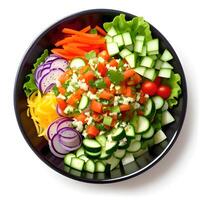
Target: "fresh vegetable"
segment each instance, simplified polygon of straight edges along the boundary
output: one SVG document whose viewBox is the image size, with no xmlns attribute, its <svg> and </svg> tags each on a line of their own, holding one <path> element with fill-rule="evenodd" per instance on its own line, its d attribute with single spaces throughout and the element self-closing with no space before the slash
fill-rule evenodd
<svg viewBox="0 0 200 200">
<path fill-rule="evenodd" d="M 147 94 L 151 96 L 154 96 L 156 94 L 157 90 L 158 89 L 156 84 L 155 83 L 150 81 L 147 81 L 143 83 L 142 86 L 142 91 Z"/>
<path fill-rule="evenodd" d="M 157 90 L 157 95 L 158 95 L 164 99 L 168 99 L 171 93 L 171 88 L 169 86 L 165 85 L 160 85 Z"/>
</svg>

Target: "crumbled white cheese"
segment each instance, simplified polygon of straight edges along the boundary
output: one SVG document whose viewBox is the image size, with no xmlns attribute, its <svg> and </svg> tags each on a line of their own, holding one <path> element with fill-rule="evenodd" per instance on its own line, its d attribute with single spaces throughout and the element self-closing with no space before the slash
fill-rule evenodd
<svg viewBox="0 0 200 200">
<path fill-rule="evenodd" d="M 115 90 L 120 90 L 122 88 L 119 86 L 115 86 Z"/>
<path fill-rule="evenodd" d="M 124 67 L 128 67 L 129 66 L 126 62 L 124 65 Z"/>
<path fill-rule="evenodd" d="M 136 109 L 140 108 L 140 104 L 136 102 L 134 104 L 134 109 Z"/>
<path fill-rule="evenodd" d="M 78 78 L 76 74 L 77 73 L 73 73 L 71 79 L 71 81 L 69 81 L 73 84 L 76 84 L 78 80 Z"/>
<path fill-rule="evenodd" d="M 145 98 L 149 98 L 149 95 L 147 94 L 145 94 Z"/>
<path fill-rule="evenodd" d="M 85 129 L 82 133 L 82 135 L 85 137 L 83 138 L 87 137 L 87 131 Z"/>
<path fill-rule="evenodd" d="M 61 84 L 59 80 L 56 80 L 56 86 L 59 87 L 61 86 Z"/>
<path fill-rule="evenodd" d="M 136 93 L 136 101 L 139 101 L 140 99 L 140 93 Z"/>
<path fill-rule="evenodd" d="M 93 94 L 93 93 L 89 91 L 88 90 L 87 95 L 90 100 L 96 99 L 97 100 L 98 99 L 97 95 Z"/>
<path fill-rule="evenodd" d="M 106 68 L 109 70 L 117 71 L 117 68 L 115 67 L 113 67 L 108 64 L 106 64 Z"/>
<path fill-rule="evenodd" d="M 82 122 L 75 119 L 74 120 L 72 123 L 73 126 L 75 127 L 77 131 L 82 132 L 83 128 L 83 123 Z"/>
<path fill-rule="evenodd" d="M 126 121 L 125 123 L 124 121 L 119 125 L 124 128 L 125 126 L 126 128 L 127 123 L 126 125 Z"/>
<path fill-rule="evenodd" d="M 88 125 L 90 125 L 92 123 L 93 119 L 92 117 L 88 117 L 86 118 L 87 124 Z"/>
<path fill-rule="evenodd" d="M 56 97 L 62 99 L 63 100 L 67 99 L 66 98 L 64 95 L 60 94 Z"/>
<path fill-rule="evenodd" d="M 75 90 L 75 88 L 71 85 L 70 84 L 67 88 L 67 92 L 74 92 Z"/>
<path fill-rule="evenodd" d="M 99 135 L 101 135 L 105 134 L 105 131 L 101 131 L 100 130 Z"/>
<path fill-rule="evenodd" d="M 77 82 L 78 87 L 86 91 L 88 90 L 88 85 L 84 82 L 86 81 L 82 80 Z"/>
<path fill-rule="evenodd" d="M 120 123 L 118 122 L 117 122 L 114 127 L 117 128 L 118 128 L 118 127 Z"/>
<path fill-rule="evenodd" d="M 96 65 L 98 63 L 98 59 L 96 58 L 91 58 L 88 63 L 91 67 Z"/>
<path fill-rule="evenodd" d="M 85 112 L 84 114 L 89 117 L 90 115 L 90 113 L 89 112 Z"/>
<path fill-rule="evenodd" d="M 114 103 L 113 101 L 114 106 L 117 106 L 119 102 L 120 98 L 120 96 L 115 96 L 114 99 Z"/>
<path fill-rule="evenodd" d="M 129 105 L 127 104 L 134 102 L 134 98 L 130 97 L 125 97 L 123 95 L 119 102 L 123 104 Z"/>
<path fill-rule="evenodd" d="M 115 86 L 113 83 L 111 83 L 110 88 L 111 91 Z"/>
<path fill-rule="evenodd" d="M 98 62 L 103 63 L 105 61 L 102 57 L 98 57 Z"/>
<path fill-rule="evenodd" d="M 74 107 L 73 107 L 69 105 L 65 108 L 64 113 L 67 114 L 72 113 L 74 111 Z"/>
</svg>

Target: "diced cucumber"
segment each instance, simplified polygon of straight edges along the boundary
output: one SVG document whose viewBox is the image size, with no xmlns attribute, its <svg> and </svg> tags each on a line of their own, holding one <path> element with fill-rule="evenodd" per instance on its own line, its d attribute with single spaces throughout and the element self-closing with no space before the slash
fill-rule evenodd
<svg viewBox="0 0 200 200">
<path fill-rule="evenodd" d="M 147 56 L 143 58 L 140 65 L 143 67 L 146 67 L 151 68 L 153 66 L 153 62 L 154 62 L 152 58 L 151 57 L 147 57 Z"/>
<path fill-rule="evenodd" d="M 96 159 L 100 157 L 101 152 L 93 152 L 85 150 L 85 154 L 86 154 L 88 158 L 92 159 Z"/>
<path fill-rule="evenodd" d="M 127 149 L 130 143 L 130 140 L 127 140 L 127 138 L 123 138 L 123 139 L 119 141 L 119 143 L 118 148 L 121 149 Z"/>
<path fill-rule="evenodd" d="M 120 107 L 118 106 L 113 106 L 115 107 L 111 107 L 111 112 L 114 113 L 120 113 Z"/>
<path fill-rule="evenodd" d="M 164 101 L 164 104 L 161 110 L 164 111 L 168 110 L 169 107 L 167 101 Z"/>
<path fill-rule="evenodd" d="M 80 101 L 78 108 L 79 110 L 83 110 L 84 109 L 88 106 L 89 102 L 89 98 L 85 95 L 83 95 Z"/>
<path fill-rule="evenodd" d="M 80 58 L 75 58 L 71 60 L 70 64 L 70 68 L 76 68 L 77 69 L 86 65 L 84 60 Z"/>
<path fill-rule="evenodd" d="M 140 135 L 142 134 L 139 134 L 135 135 L 135 136 L 134 140 L 139 141 L 141 141 L 142 136 Z"/>
<path fill-rule="evenodd" d="M 125 156 L 122 160 L 122 163 L 124 166 L 134 161 L 135 160 L 132 153 L 127 152 Z"/>
<path fill-rule="evenodd" d="M 123 38 L 121 34 L 117 35 L 113 37 L 113 41 L 116 42 L 119 48 L 123 46 L 124 44 Z"/>
<path fill-rule="evenodd" d="M 90 159 L 86 156 L 84 155 L 80 155 L 82 156 L 77 157 L 85 161 L 86 162 Z"/>
<path fill-rule="evenodd" d="M 149 41 L 146 43 L 147 49 L 148 54 L 150 52 L 159 51 L 159 40 L 158 39 L 154 39 Z"/>
<path fill-rule="evenodd" d="M 133 139 L 132 141 L 131 139 L 131 141 L 128 148 L 127 147 L 127 151 L 132 153 L 138 151 L 141 147 L 141 142 L 139 141 L 137 141 Z"/>
<path fill-rule="evenodd" d="M 125 46 L 131 45 L 132 43 L 132 41 L 131 36 L 129 32 L 124 32 L 126 33 L 122 33 L 122 35 L 124 42 Z"/>
<path fill-rule="evenodd" d="M 126 150 L 124 149 L 118 149 L 113 153 L 115 154 L 113 154 L 116 158 L 121 159 L 125 156 L 126 152 Z"/>
<path fill-rule="evenodd" d="M 140 40 L 136 40 L 134 48 L 134 51 L 138 53 L 142 53 L 143 47 L 144 42 Z"/>
<path fill-rule="evenodd" d="M 156 144 L 160 143 L 166 139 L 167 137 L 164 132 L 160 129 L 161 130 L 157 131 L 153 137 L 154 141 L 154 144 Z"/>
<path fill-rule="evenodd" d="M 85 148 L 81 147 L 76 151 L 76 156 L 78 157 L 82 155 L 84 155 L 84 149 Z"/>
<path fill-rule="evenodd" d="M 133 44 L 129 45 L 125 47 L 132 52 L 134 49 L 134 48 Z"/>
<path fill-rule="evenodd" d="M 173 66 L 167 62 L 163 62 L 161 66 L 161 70 L 163 68 L 169 69 L 173 69 Z"/>
<path fill-rule="evenodd" d="M 107 139 L 106 144 L 105 150 L 107 154 L 111 154 L 116 150 L 118 146 L 118 142 L 116 141 L 108 141 Z"/>
<path fill-rule="evenodd" d="M 155 105 L 156 110 L 161 109 L 163 107 L 164 103 L 164 99 L 162 97 L 158 96 L 154 96 L 153 98 L 152 96 L 152 99 Z"/>
<path fill-rule="evenodd" d="M 103 120 L 103 124 L 109 126 L 112 124 L 112 117 L 108 116 L 104 116 Z"/>
<path fill-rule="evenodd" d="M 129 55 L 133 53 L 127 49 L 123 49 L 119 54 L 122 58 L 124 58 Z"/>
<path fill-rule="evenodd" d="M 166 110 L 162 112 L 162 119 L 161 120 L 162 126 L 169 124 L 175 121 L 174 117 L 173 117 L 169 111 Z"/>
<path fill-rule="evenodd" d="M 112 56 L 113 56 L 119 53 L 119 49 L 117 43 L 115 42 L 110 42 L 112 43 L 107 43 L 107 50 L 109 55 Z"/>
<path fill-rule="evenodd" d="M 146 68 L 144 67 L 138 67 L 134 69 L 134 71 L 142 76 L 144 75 Z"/>
<path fill-rule="evenodd" d="M 64 164 L 70 166 L 72 158 L 76 157 L 75 154 L 71 153 L 70 153 L 66 154 L 66 156 L 64 158 Z"/>
<path fill-rule="evenodd" d="M 138 55 L 142 57 L 146 56 L 146 46 L 143 45 L 142 52 Z"/>
<path fill-rule="evenodd" d="M 105 172 L 105 166 L 103 162 L 99 161 L 97 161 L 95 165 L 95 172 Z"/>
<path fill-rule="evenodd" d="M 93 173 L 95 172 L 95 163 L 91 160 L 87 160 L 87 161 L 84 166 L 84 170 L 88 172 Z"/>
<path fill-rule="evenodd" d="M 117 32 L 114 27 L 111 27 L 108 32 L 107 34 L 112 37 L 118 34 L 117 33 Z"/>
<path fill-rule="evenodd" d="M 133 52 L 133 54 L 131 54 L 125 57 L 126 62 L 127 61 L 131 68 L 135 68 L 136 64 L 136 56 Z"/>
<path fill-rule="evenodd" d="M 101 153 L 99 159 L 103 160 L 108 158 L 112 155 L 111 154 L 107 154 L 104 146 L 101 151 Z"/>
<path fill-rule="evenodd" d="M 142 138 L 147 139 L 152 137 L 154 133 L 154 129 L 153 126 L 150 126 L 150 127 L 147 131 L 142 134 Z"/>
<path fill-rule="evenodd" d="M 111 171 L 115 168 L 117 168 L 115 167 L 119 164 L 120 160 L 113 156 L 107 160 L 106 159 L 106 163 L 110 165 L 110 171 Z"/>
<path fill-rule="evenodd" d="M 144 42 L 145 36 L 141 35 L 137 35 L 135 39 L 137 40 L 135 41 L 140 41 Z"/>
<path fill-rule="evenodd" d="M 155 69 L 160 70 L 163 63 L 164 62 L 158 59 L 155 64 Z"/>
<path fill-rule="evenodd" d="M 173 59 L 173 57 L 171 53 L 170 54 L 169 50 L 165 49 L 161 57 L 159 58 L 163 61 L 168 61 Z"/>
<path fill-rule="evenodd" d="M 150 56 L 159 54 L 159 51 L 150 51 L 152 52 L 148 52 L 149 57 Z"/>
<path fill-rule="evenodd" d="M 139 157 L 148 151 L 148 148 L 144 148 L 146 149 L 141 149 L 138 151 L 133 153 L 133 155 L 135 158 Z"/>
<path fill-rule="evenodd" d="M 124 131 L 122 127 L 119 127 L 112 130 L 112 140 L 117 141 L 122 140 L 120 139 L 124 138 L 125 134 L 124 136 Z"/>
<path fill-rule="evenodd" d="M 141 147 L 143 149 L 149 148 L 153 146 L 154 144 L 154 140 L 152 136 L 151 138 L 147 139 L 144 140 Z"/>
<path fill-rule="evenodd" d="M 171 72 L 172 70 L 171 69 L 161 68 L 158 74 L 159 77 L 168 78 L 172 77 L 171 76 Z"/>
<path fill-rule="evenodd" d="M 73 157 L 71 160 L 70 166 L 73 168 L 78 170 L 81 171 L 83 170 L 84 164 L 85 163 L 84 160 L 83 160 L 79 158 Z"/>
<path fill-rule="evenodd" d="M 97 152 L 101 151 L 101 145 L 98 143 L 100 142 L 98 142 L 94 139 L 89 139 L 85 138 L 87 139 L 83 139 L 83 144 L 86 150 L 89 151 L 93 152 Z"/>
<path fill-rule="evenodd" d="M 147 68 L 145 71 L 144 75 L 143 76 L 148 79 L 152 81 L 156 78 L 156 70 L 152 68 Z"/>
<path fill-rule="evenodd" d="M 138 122 L 137 126 L 136 133 L 141 133 L 147 131 L 150 125 L 149 121 L 146 117 L 140 116 L 138 116 Z"/>
<path fill-rule="evenodd" d="M 126 137 L 131 139 L 135 137 L 135 131 L 133 125 L 129 124 L 124 128 L 125 130 Z"/>
<path fill-rule="evenodd" d="M 99 135 L 97 136 L 96 136 L 95 140 L 96 138 L 97 142 L 99 142 L 99 144 L 103 147 L 105 147 L 106 143 L 106 136 L 104 135 Z"/>
<path fill-rule="evenodd" d="M 113 38 L 111 36 L 107 35 L 106 34 L 105 39 L 107 43 L 113 42 Z"/>
</svg>

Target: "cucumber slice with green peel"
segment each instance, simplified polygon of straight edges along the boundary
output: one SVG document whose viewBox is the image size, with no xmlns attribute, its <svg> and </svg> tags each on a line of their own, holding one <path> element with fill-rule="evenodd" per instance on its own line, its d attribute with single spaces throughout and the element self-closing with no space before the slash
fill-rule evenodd
<svg viewBox="0 0 200 200">
<path fill-rule="evenodd" d="M 84 155 L 80 155 L 82 156 L 77 157 L 85 161 L 86 162 L 90 159 L 86 156 Z"/>
<path fill-rule="evenodd" d="M 147 67 L 138 67 L 134 69 L 135 72 L 142 76 L 144 75 L 146 68 Z"/>
<path fill-rule="evenodd" d="M 150 125 L 149 121 L 146 117 L 142 116 L 138 116 L 138 122 L 137 127 L 135 131 L 137 132 L 135 133 L 140 133 L 144 132 L 148 130 Z"/>
<path fill-rule="evenodd" d="M 153 107 L 153 101 L 150 99 L 149 98 L 145 104 L 144 109 L 144 116 L 149 117 L 151 114 Z"/>
<path fill-rule="evenodd" d="M 152 52 L 148 52 L 149 57 L 150 56 L 159 54 L 159 51 L 150 51 Z"/>
<path fill-rule="evenodd" d="M 159 77 L 168 78 L 172 77 L 171 76 L 171 71 L 173 70 L 165 68 L 161 68 L 158 74 Z"/>
<path fill-rule="evenodd" d="M 158 144 L 165 140 L 167 138 L 164 132 L 160 129 L 161 130 L 157 131 L 153 137 L 154 140 L 154 144 Z"/>
<path fill-rule="evenodd" d="M 126 62 L 127 61 L 131 68 L 135 68 L 136 64 L 136 55 L 133 53 L 125 57 Z"/>
<path fill-rule="evenodd" d="M 143 76 L 148 79 L 152 81 L 154 81 L 154 80 L 156 77 L 156 70 L 153 68 L 146 68 L 146 69 Z"/>
<path fill-rule="evenodd" d="M 111 171 L 116 168 L 117 165 L 119 164 L 120 160 L 113 156 L 107 160 L 106 159 L 106 163 L 110 165 L 110 171 Z"/>
<path fill-rule="evenodd" d="M 103 162 L 99 161 L 98 160 L 95 164 L 95 172 L 105 172 L 105 164 Z"/>
<path fill-rule="evenodd" d="M 124 45 L 127 46 L 132 44 L 132 41 L 131 36 L 129 32 L 124 32 L 126 33 L 122 33 L 123 41 L 124 41 Z"/>
<path fill-rule="evenodd" d="M 84 155 L 84 149 L 85 148 L 81 147 L 76 151 L 76 157 L 78 157 L 82 155 Z"/>
<path fill-rule="evenodd" d="M 66 154 L 66 156 L 64 158 L 64 164 L 70 166 L 72 158 L 76 157 L 76 155 L 72 153 L 68 153 L 70 154 Z"/>
<path fill-rule="evenodd" d="M 146 46 L 143 45 L 142 52 L 138 55 L 142 57 L 146 56 L 147 53 Z"/>
<path fill-rule="evenodd" d="M 105 39 L 107 43 L 113 42 L 113 38 L 111 36 L 107 35 L 106 34 Z"/>
<path fill-rule="evenodd" d="M 116 42 L 119 48 L 123 46 L 124 44 L 123 38 L 121 34 L 117 35 L 113 37 L 113 41 Z"/>
<path fill-rule="evenodd" d="M 85 153 L 88 158 L 92 159 L 96 159 L 100 157 L 101 152 L 93 152 L 85 150 Z"/>
<path fill-rule="evenodd" d="M 99 144 L 103 147 L 105 147 L 106 143 L 106 136 L 104 135 L 99 135 L 97 136 L 96 136 L 95 140 L 96 138 L 97 142 L 99 142 Z"/>
<path fill-rule="evenodd" d="M 100 152 L 101 150 L 101 145 L 94 139 L 89 139 L 85 138 L 87 139 L 83 139 L 83 143 L 85 150 L 93 152 Z"/>
<path fill-rule="evenodd" d="M 114 27 L 111 27 L 107 33 L 108 35 L 112 37 L 118 34 L 117 33 L 117 32 Z"/>
<path fill-rule="evenodd" d="M 108 159 L 111 155 L 112 154 L 107 154 L 104 146 L 101 151 L 101 153 L 99 157 L 99 159 L 104 160 L 104 159 Z"/>
<path fill-rule="evenodd" d="M 131 139 L 135 137 L 135 131 L 133 125 L 129 124 L 124 128 L 126 136 L 128 139 Z"/>
<path fill-rule="evenodd" d="M 160 70 L 163 63 L 164 62 L 158 59 L 155 64 L 155 69 Z"/>
<path fill-rule="evenodd" d="M 77 69 L 86 65 L 84 60 L 80 58 L 75 58 L 71 60 L 70 64 L 70 68 L 76 68 Z"/>
<path fill-rule="evenodd" d="M 146 139 L 151 138 L 154 134 L 154 130 L 153 126 L 150 126 L 150 127 L 146 132 L 142 133 L 142 138 Z"/>
<path fill-rule="evenodd" d="M 130 140 L 127 140 L 127 138 L 123 138 L 123 139 L 119 141 L 118 149 L 127 149 L 130 143 Z"/>
<path fill-rule="evenodd" d="M 155 105 L 156 110 L 158 110 L 162 108 L 164 104 L 164 102 L 165 102 L 163 98 L 159 96 L 156 96 L 152 97 L 152 99 Z"/>
<path fill-rule="evenodd" d="M 164 126 L 171 123 L 175 121 L 174 117 L 173 117 L 169 111 L 166 110 L 162 112 L 162 117 L 161 122 L 162 126 Z"/>
<path fill-rule="evenodd" d="M 93 173 L 95 172 L 95 167 L 96 167 L 95 163 L 91 160 L 87 160 L 87 161 L 84 166 L 84 170 L 88 172 Z"/>
<path fill-rule="evenodd" d="M 129 55 L 133 53 L 127 49 L 123 49 L 119 54 L 122 58 L 124 58 Z"/>
<path fill-rule="evenodd" d="M 88 106 L 89 102 L 89 98 L 85 95 L 83 95 L 80 101 L 78 108 L 79 110 L 83 110 L 84 109 Z"/>
<path fill-rule="evenodd" d="M 112 56 L 113 56 L 119 53 L 119 49 L 117 43 L 115 42 L 110 42 L 112 43 L 107 43 L 107 50 L 109 55 Z"/>
<path fill-rule="evenodd" d="M 141 149 L 138 151 L 133 153 L 133 156 L 136 158 L 140 157 L 142 155 L 147 152 L 148 152 L 148 148 L 143 148 L 145 149 Z"/>
<path fill-rule="evenodd" d="M 145 139 L 142 143 L 142 144 L 141 148 L 144 149 L 151 147 L 154 145 L 154 141 L 153 137 L 149 139 Z"/>
<path fill-rule="evenodd" d="M 134 161 L 135 160 L 133 154 L 128 152 L 127 152 L 125 156 L 122 160 L 122 163 L 124 166 Z"/>
<path fill-rule="evenodd" d="M 141 147 L 141 142 L 140 141 L 132 140 L 131 141 L 128 148 L 127 147 L 127 151 L 132 153 L 138 151 Z"/>
<path fill-rule="evenodd" d="M 173 66 L 167 62 L 163 62 L 161 66 L 161 69 L 165 69 L 163 68 L 168 69 L 173 69 Z"/>
<path fill-rule="evenodd" d="M 139 36 L 136 36 L 135 40 L 136 38 L 136 41 L 140 41 L 144 42 L 145 36 L 141 35 L 137 35 Z"/>
<path fill-rule="evenodd" d="M 140 65 L 143 67 L 146 67 L 151 68 L 153 65 L 154 61 L 151 57 L 145 56 L 142 60 Z"/>
<path fill-rule="evenodd" d="M 164 101 L 164 104 L 161 110 L 164 111 L 168 110 L 169 106 L 167 102 L 168 101 Z"/>
<path fill-rule="evenodd" d="M 107 154 L 111 154 L 116 150 L 118 146 L 118 142 L 116 141 L 106 141 L 106 143 L 105 150 Z"/>
<path fill-rule="evenodd" d="M 134 52 L 141 53 L 142 53 L 143 47 L 144 42 L 140 40 L 136 40 L 134 47 Z"/>
<path fill-rule="evenodd" d="M 165 49 L 161 57 L 159 58 L 163 61 L 169 61 L 173 59 L 173 57 L 171 53 L 170 54 L 169 50 Z"/>
<path fill-rule="evenodd" d="M 122 159 L 125 155 L 126 154 L 126 150 L 124 149 L 117 149 L 114 153 L 114 155 L 113 153 L 114 157 L 119 158 L 117 159 Z"/>
<path fill-rule="evenodd" d="M 149 41 L 146 43 L 147 49 L 148 54 L 150 52 L 159 51 L 159 40 L 158 39 L 154 39 Z"/>
<path fill-rule="evenodd" d="M 139 141 L 140 141 L 142 137 L 141 134 L 137 134 L 137 136 L 136 134 L 134 140 Z"/>
<path fill-rule="evenodd" d="M 70 167 L 71 167 L 80 171 L 82 171 L 84 166 L 84 162 L 85 164 L 84 160 L 83 160 L 79 158 L 73 157 L 71 160 Z"/>
<path fill-rule="evenodd" d="M 120 139 L 124 138 L 125 134 L 124 133 L 124 129 L 121 127 L 119 127 L 112 130 L 112 134 L 111 137 L 112 135 L 112 140 L 117 141 L 122 140 Z"/>
<path fill-rule="evenodd" d="M 132 52 L 134 49 L 134 48 L 133 44 L 129 45 L 125 47 Z"/>
</svg>

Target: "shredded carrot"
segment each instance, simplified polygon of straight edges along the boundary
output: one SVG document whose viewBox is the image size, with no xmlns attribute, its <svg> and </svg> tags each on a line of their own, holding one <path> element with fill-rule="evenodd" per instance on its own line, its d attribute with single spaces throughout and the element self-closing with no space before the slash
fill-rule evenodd
<svg viewBox="0 0 200 200">
<path fill-rule="evenodd" d="M 96 27 L 95 25 L 95 28 L 98 32 L 104 36 L 107 34 L 102 28 L 97 25 Z"/>
</svg>

